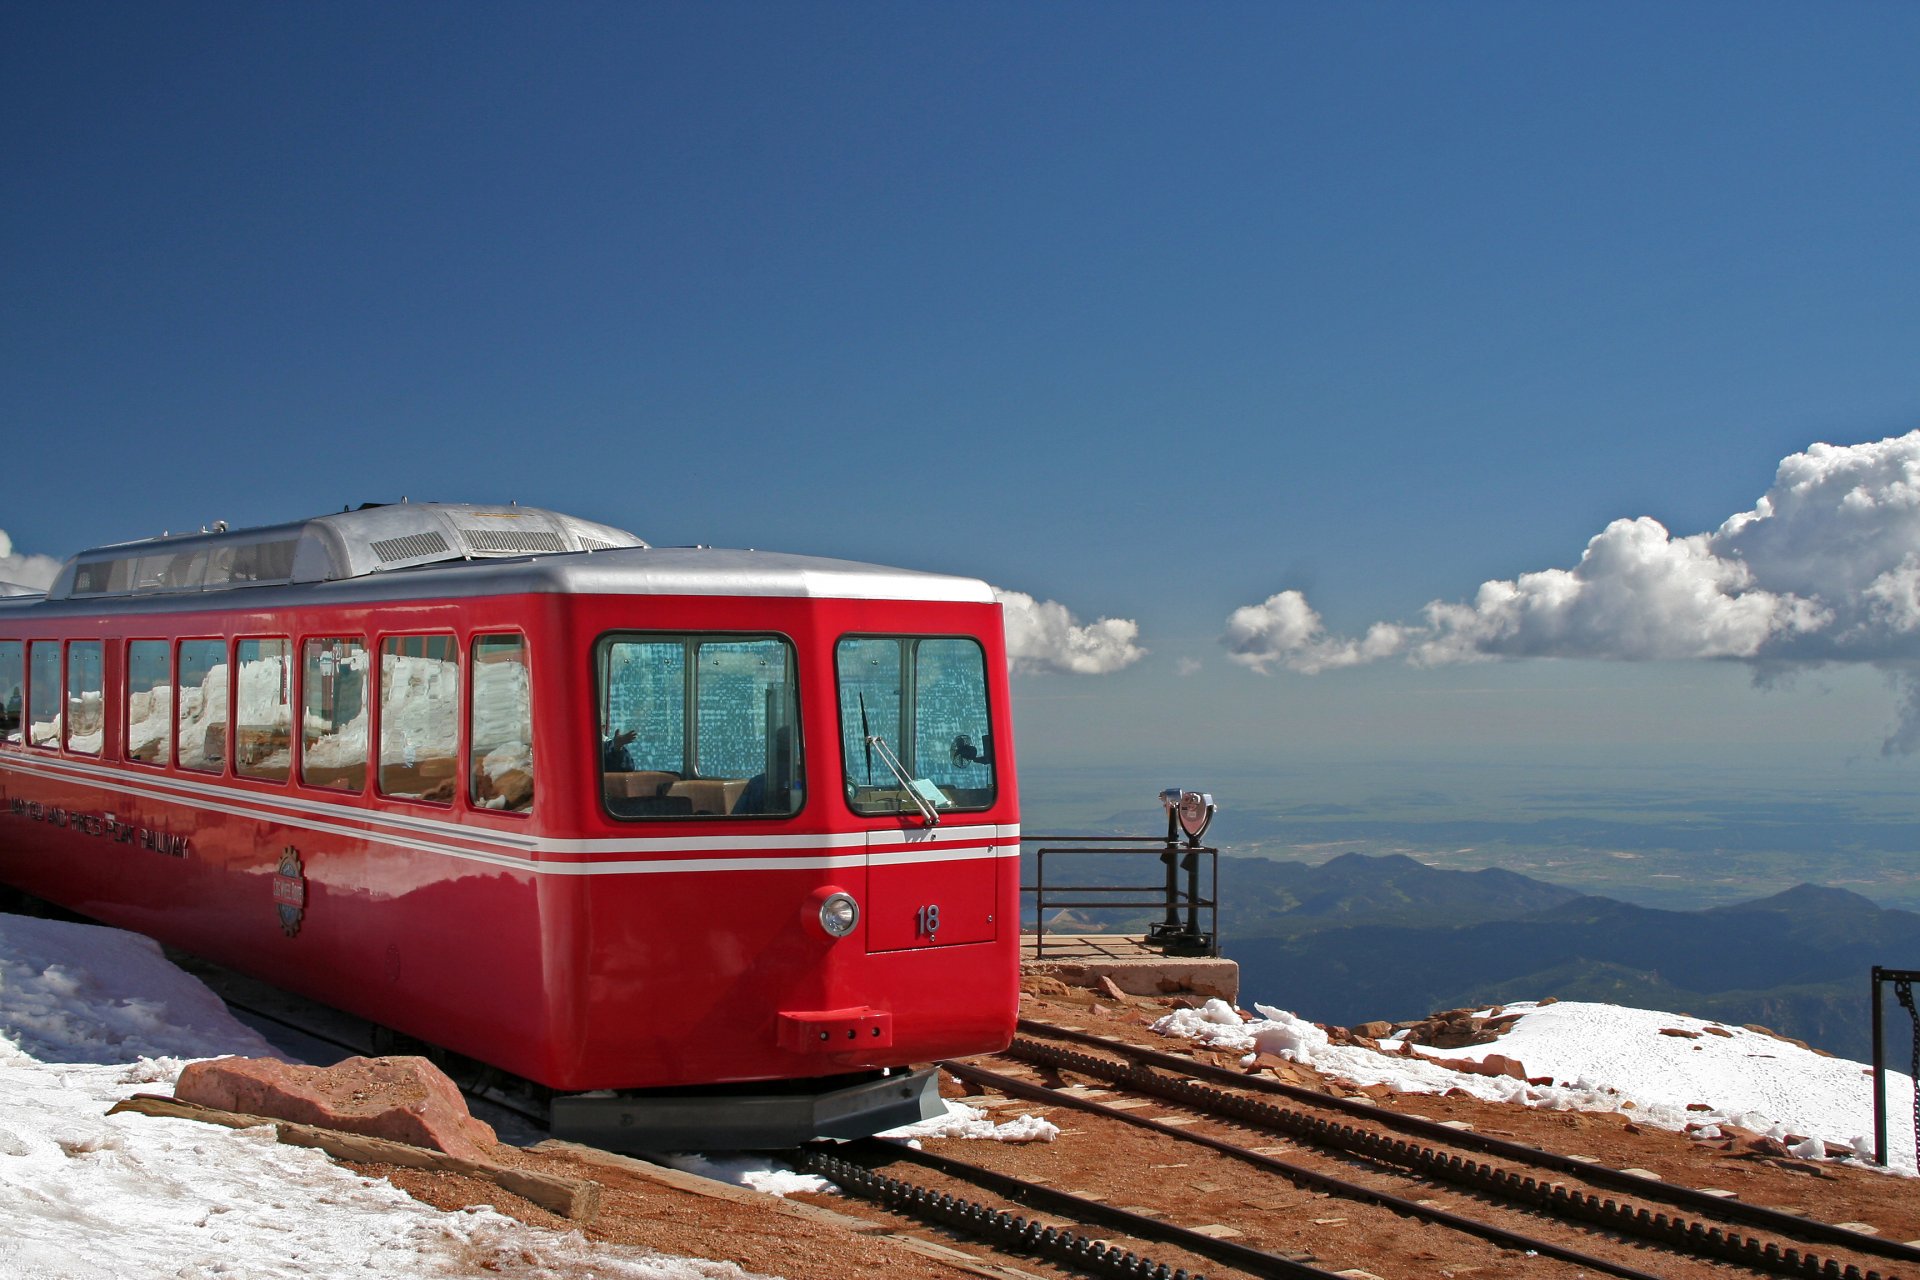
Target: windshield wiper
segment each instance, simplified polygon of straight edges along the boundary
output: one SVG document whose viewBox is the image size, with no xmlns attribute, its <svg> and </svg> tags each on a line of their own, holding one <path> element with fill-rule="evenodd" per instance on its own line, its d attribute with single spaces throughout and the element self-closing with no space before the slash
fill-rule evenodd
<svg viewBox="0 0 1920 1280">
<path fill-rule="evenodd" d="M 938 825 L 940 818 L 936 809 L 922 794 L 882 735 L 870 734 L 864 738 L 870 754 L 876 747 L 883 762 L 894 775 L 901 787 L 919 811 L 926 825 L 930 827 Z"/>
</svg>

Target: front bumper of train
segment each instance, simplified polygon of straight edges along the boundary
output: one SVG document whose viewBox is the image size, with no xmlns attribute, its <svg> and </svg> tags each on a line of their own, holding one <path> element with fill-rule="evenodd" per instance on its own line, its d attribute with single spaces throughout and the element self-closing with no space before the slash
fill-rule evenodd
<svg viewBox="0 0 1920 1280">
<path fill-rule="evenodd" d="M 855 1139 L 943 1114 L 935 1067 L 855 1078 L 841 1077 L 719 1088 L 633 1092 L 606 1096 L 576 1095 L 555 1097 L 551 1105 L 550 1127 L 555 1138 L 621 1152 L 660 1152 L 682 1150 L 753 1150 L 791 1147 L 817 1138 Z"/>
</svg>

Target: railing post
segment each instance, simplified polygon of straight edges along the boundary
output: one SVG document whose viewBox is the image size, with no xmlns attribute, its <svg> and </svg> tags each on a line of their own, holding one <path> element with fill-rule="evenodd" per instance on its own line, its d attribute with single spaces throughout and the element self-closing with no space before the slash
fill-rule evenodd
<svg viewBox="0 0 1920 1280">
<path fill-rule="evenodd" d="M 1883 971 L 1880 966 L 1873 966 L 1871 978 L 1871 1014 L 1872 1074 L 1874 1093 L 1874 1138 L 1876 1163 L 1883 1167 L 1888 1166 L 1887 1135 L 1887 1118 L 1883 1042 L 1882 990 Z"/>
<path fill-rule="evenodd" d="M 1046 929 L 1045 904 L 1046 904 L 1044 867 L 1047 849 L 1042 847 L 1037 850 L 1036 909 L 1036 959 L 1044 959 Z"/>
</svg>

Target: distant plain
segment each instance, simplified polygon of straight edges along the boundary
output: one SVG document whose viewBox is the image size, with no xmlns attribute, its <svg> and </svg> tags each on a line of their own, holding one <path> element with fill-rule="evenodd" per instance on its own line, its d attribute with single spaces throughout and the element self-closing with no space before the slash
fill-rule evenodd
<svg viewBox="0 0 1920 1280">
<path fill-rule="evenodd" d="M 1885 906 L 1920 910 L 1920 800 L 1905 764 L 1870 756 L 1825 759 L 1786 749 L 1753 748 L 1709 763 L 1678 749 L 1627 755 L 1616 751 L 1474 751 L 1418 760 L 1379 756 L 1277 759 L 1261 768 L 1238 763 L 1058 767 L 1042 762 L 1022 765 L 1023 830 L 1034 833 L 1164 831 L 1155 795 L 1164 786 L 1186 786 L 1214 793 L 1220 811 L 1207 840 L 1231 854 L 1319 864 L 1343 853 L 1404 854 L 1430 866 L 1455 870 L 1499 867 L 1587 893 L 1681 911 L 1753 900 L 1805 883 L 1845 888 Z"/>
</svg>

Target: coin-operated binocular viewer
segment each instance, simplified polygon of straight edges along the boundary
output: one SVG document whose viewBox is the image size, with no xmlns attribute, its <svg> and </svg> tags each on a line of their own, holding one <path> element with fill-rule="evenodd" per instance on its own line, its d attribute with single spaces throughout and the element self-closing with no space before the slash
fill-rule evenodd
<svg viewBox="0 0 1920 1280">
<path fill-rule="evenodd" d="M 1218 943 L 1214 934 L 1199 929 L 1199 912 L 1202 906 L 1212 907 L 1217 896 L 1217 850 L 1200 843 L 1217 810 L 1211 794 L 1171 787 L 1159 793 L 1168 817 L 1165 847 L 1160 855 L 1165 869 L 1165 919 L 1150 926 L 1145 942 L 1176 955 L 1216 955 Z M 1213 860 L 1214 892 L 1203 898 L 1200 893 L 1199 860 L 1204 853 Z M 1180 882 L 1182 871 L 1186 881 L 1183 893 Z"/>
</svg>

